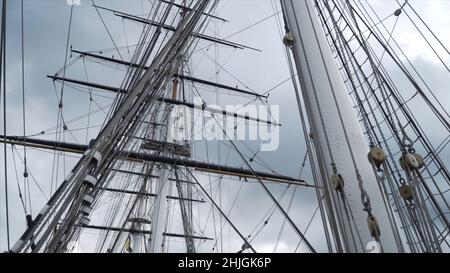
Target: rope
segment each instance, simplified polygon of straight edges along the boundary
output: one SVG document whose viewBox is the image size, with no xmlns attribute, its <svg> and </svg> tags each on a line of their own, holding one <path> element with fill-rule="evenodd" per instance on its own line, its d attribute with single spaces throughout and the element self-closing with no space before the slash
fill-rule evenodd
<svg viewBox="0 0 450 273">
<path fill-rule="evenodd" d="M 325 124 L 325 122 L 319 101 L 315 84 L 315 82 L 313 79 L 308 57 L 305 51 L 303 49 L 303 57 L 305 60 L 308 69 L 308 73 L 312 87 L 314 96 L 314 100 L 315 100 L 319 115 L 320 121 L 324 135 L 326 143 L 328 154 L 330 158 L 331 166 L 333 170 L 333 173 L 337 174 L 338 172 L 337 168 L 332 151 L 330 142 L 329 138 Z M 301 29 L 300 25 L 298 21 L 297 14 L 294 12 L 295 21 L 298 29 L 300 30 Z M 302 43 L 302 48 L 305 48 L 304 45 L 303 39 L 300 39 L 301 45 Z M 293 10 L 295 10 L 292 3 L 291 1 L 292 9 Z"/>
<path fill-rule="evenodd" d="M 304 234 L 306 234 L 310 227 L 314 218 L 315 218 L 315 214 L 316 215 L 319 208 L 319 205 L 318 205 L 313 213 L 313 214 L 308 223 L 305 229 Z M 294 253 L 296 252 L 303 241 L 304 240 L 300 240 L 296 247 L 294 251 Z"/>
<path fill-rule="evenodd" d="M 22 113 L 23 131 L 23 135 L 25 138 L 26 134 L 26 104 L 25 97 L 26 99 L 25 92 L 25 55 L 24 51 L 25 49 L 24 40 L 25 42 L 24 35 L 24 0 L 21 0 L 21 58 L 22 80 Z M 29 187 L 30 189 L 28 178 L 27 155 L 27 143 L 25 142 L 23 146 L 24 148 L 23 159 L 24 157 L 24 169 L 23 173 L 24 187 L 27 183 L 28 185 L 28 190 L 30 190 Z M 30 211 L 31 209 L 31 199 L 30 201 Z M 26 193 L 26 189 L 25 187 L 25 191 Z"/>
<path fill-rule="evenodd" d="M 92 3 L 95 8 L 98 15 L 100 19 L 108 34 L 108 35 L 112 42 L 118 54 L 122 61 L 124 60 L 124 59 L 119 50 L 113 38 L 111 33 L 104 20 L 100 13 L 99 9 L 95 3 L 95 2 L 96 1 L 92 0 Z"/>
<path fill-rule="evenodd" d="M 427 82 L 426 83 L 423 77 L 419 72 L 410 59 L 401 48 L 394 38 L 392 38 L 392 40 L 399 50 L 402 55 L 406 60 L 413 70 L 417 75 L 422 83 L 430 93 L 434 99 L 436 104 L 441 108 L 440 110 L 448 117 L 446 118 L 450 118 L 450 116 L 446 109 L 442 104 L 441 102 L 436 96 Z M 367 3 L 372 12 L 374 13 L 377 18 L 379 18 L 378 14 L 376 12 L 370 4 L 371 3 Z M 362 9 L 367 15 L 368 13 L 365 8 L 361 5 Z M 383 24 L 382 23 L 382 27 L 387 31 L 387 27 Z M 419 94 L 423 97 L 424 95 L 418 89 Z M 395 55 L 397 55 L 395 52 L 392 53 Z M 380 29 L 378 31 L 381 33 Z M 399 59 L 399 57 L 397 56 L 396 57 Z M 364 14 L 363 15 L 365 18 Z"/>
<path fill-rule="evenodd" d="M 428 45 L 439 60 L 448 72 L 450 72 L 450 69 L 446 64 L 442 58 L 428 40 L 420 29 L 412 19 L 406 11 L 405 12 L 405 13 L 410 20 L 413 25 L 417 30 L 422 37 Z M 409 1 L 405 1 L 405 2 L 401 7 L 402 10 L 404 8 L 402 7 L 408 3 L 408 2 Z M 396 0 L 396 1 L 400 6 L 400 3 Z"/>
<path fill-rule="evenodd" d="M 236 151 L 244 161 L 247 166 L 260 184 L 275 204 L 283 215 L 288 221 L 297 234 L 304 240 L 308 247 L 311 252 L 315 253 L 316 251 L 297 226 L 282 207 L 280 204 L 262 181 L 255 173 L 253 169 L 232 140 L 229 137 L 226 133 L 226 132 L 222 127 L 215 117 L 215 115 L 212 115 L 215 120 L 216 120 L 217 124 L 221 127 L 223 132 L 233 146 Z"/>
<path fill-rule="evenodd" d="M 57 130 L 56 134 L 55 139 L 58 143 L 61 139 L 61 133 L 60 129 L 61 123 L 65 127 L 66 125 L 64 121 L 63 114 L 63 101 L 65 82 L 63 79 L 60 92 L 59 99 L 57 118 Z M 68 64 L 69 48 L 72 26 L 73 17 L 74 5 L 71 5 L 70 10 L 69 22 L 67 36 L 66 40 L 65 51 L 64 66 L 62 71 L 64 79 L 66 74 Z M 56 143 L 55 145 L 55 150 L 53 158 L 51 187 L 50 192 L 53 193 L 53 186 L 57 187 L 59 170 L 60 153 L 56 152 Z M 56 162 L 56 167 L 54 166 Z"/>
<path fill-rule="evenodd" d="M 65 58 L 63 72 L 63 78 L 65 78 L 66 72 L 67 63 L 68 59 L 68 55 L 71 32 L 72 25 L 73 13 L 74 5 L 71 5 L 70 12 L 69 22 L 67 38 L 66 43 L 65 54 Z M 64 81 L 63 79 L 60 95 L 60 101 L 59 108 L 62 109 L 64 88 Z"/>
<path fill-rule="evenodd" d="M 262 218 L 261 220 L 247 237 L 249 240 L 250 238 L 249 242 L 252 242 L 261 232 L 267 225 L 274 214 L 276 210 L 276 205 L 274 204 L 265 214 Z M 287 185 L 284 191 L 281 195 L 277 201 L 281 203 L 283 201 L 284 197 L 289 189 L 291 185 Z M 287 213 L 288 213 L 290 206 L 288 206 L 288 208 Z M 284 218 L 284 221 L 286 221 L 286 218 Z"/>
<path fill-rule="evenodd" d="M 11 145 L 12 154 L 13 158 L 13 163 L 16 176 L 16 180 L 18 189 L 19 198 L 21 202 L 24 212 L 25 216 L 27 215 L 27 211 L 25 202 L 23 197 L 22 192 L 20 185 L 19 179 L 18 179 L 19 177 L 17 169 L 15 157 L 13 148 L 14 146 L 15 145 Z"/>
<path fill-rule="evenodd" d="M 4 182 L 5 196 L 6 225 L 6 230 L 7 246 L 8 252 L 10 249 L 10 234 L 9 211 L 8 184 L 8 163 L 6 137 L 6 130 L 7 126 L 6 122 L 7 120 L 6 113 L 7 115 L 6 106 L 6 45 L 6 16 L 7 0 L 3 0 L 2 15 L 1 42 L 2 40 L 1 47 L 1 60 L 0 64 L 3 80 L 2 84 L 3 92 L 3 114 L 4 146 L 4 158 L 5 178 Z"/>
<path fill-rule="evenodd" d="M 411 9 L 419 19 L 426 27 L 430 32 L 433 36 L 438 42 L 445 50 L 447 53 L 448 54 L 450 55 L 450 51 L 447 48 L 442 42 L 430 28 L 422 18 L 416 11 L 411 4 L 407 1 L 405 1 L 406 3 Z"/>
<path fill-rule="evenodd" d="M 256 252 L 256 251 L 246 239 L 242 234 L 231 221 L 225 214 L 221 209 L 214 201 L 212 197 L 210 196 L 197 179 L 188 168 L 187 171 L 191 176 L 203 192 L 206 196 L 213 204 L 216 208 L 232 227 L 241 238 L 244 242 L 246 247 L 251 249 L 255 254 Z"/>
<path fill-rule="evenodd" d="M 303 234 L 289 216 L 266 186 L 262 181 L 255 173 L 253 169 L 246 159 L 242 153 L 237 147 L 232 139 L 228 135 L 226 131 L 217 119 L 214 113 L 211 113 L 212 119 L 213 117 L 219 127 L 222 131 L 224 135 L 228 140 L 233 147 L 235 151 L 236 151 L 247 166 L 253 175 L 269 196 L 274 203 L 278 208 L 283 215 L 289 222 L 289 223 L 297 234 L 302 238 L 303 238 L 307 245 L 310 250 L 315 253 L 316 252 L 312 246 Z M 206 107 L 206 103 L 199 93 L 198 94 Z"/>
<path fill-rule="evenodd" d="M 433 105 L 429 99 L 424 93 L 418 84 L 400 61 L 396 58 L 394 53 L 390 51 L 388 46 L 384 44 L 382 40 L 375 32 L 371 30 L 371 33 L 379 43 L 386 51 L 390 56 L 395 63 L 408 79 L 410 83 L 414 86 L 426 103 L 435 114 L 436 116 L 446 128 L 448 130 L 450 130 L 450 124 L 447 120 L 437 108 Z M 359 13 L 355 9 L 351 4 L 350 5 L 352 14 L 357 15 L 361 19 L 363 23 L 367 26 L 367 24 Z"/>
<path fill-rule="evenodd" d="M 329 72 L 325 65 L 325 68 L 328 80 L 330 83 L 331 91 L 335 105 L 337 109 L 338 115 L 344 134 L 350 154 L 353 165 L 355 170 L 355 174 L 361 191 L 361 198 L 363 202 L 364 209 L 370 213 L 371 209 L 370 204 L 370 200 L 366 192 L 363 187 L 363 182 L 357 166 L 356 160 L 354 156 L 353 150 L 351 146 L 345 124 L 343 120 L 342 114 L 338 103 L 334 89 L 331 83 Z M 314 27 L 314 34 L 318 44 L 318 38 L 316 29 Z M 308 5 L 306 5 L 310 19 L 311 19 L 311 12 Z M 322 60 L 324 60 L 323 51 L 319 46 L 320 51 Z"/>
<path fill-rule="evenodd" d="M 87 130 L 86 134 L 85 143 L 88 144 L 89 142 L 89 131 L 91 116 L 92 104 L 93 100 L 92 93 L 92 88 L 88 88 L 89 94 L 89 104 L 88 108 L 87 125 Z M 84 57 L 83 59 L 83 64 L 85 73 L 86 81 L 89 81 L 87 69 L 86 63 Z"/>
</svg>

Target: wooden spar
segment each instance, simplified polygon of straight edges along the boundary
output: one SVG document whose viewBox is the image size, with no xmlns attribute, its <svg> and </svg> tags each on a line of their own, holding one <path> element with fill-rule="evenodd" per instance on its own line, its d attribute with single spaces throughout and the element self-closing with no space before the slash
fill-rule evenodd
<svg viewBox="0 0 450 273">
<path fill-rule="evenodd" d="M 268 96 L 245 90 L 239 88 L 213 82 L 202 79 L 197 78 L 179 74 L 174 74 L 174 76 L 182 80 L 185 80 L 197 83 L 231 91 L 254 96 L 263 98 L 267 98 Z M 72 49 L 72 53 L 73 52 L 82 56 L 86 56 L 106 61 L 117 64 L 134 67 L 134 68 L 138 68 L 139 66 L 138 64 L 130 62 L 112 58 L 100 55 L 87 52 L 84 52 Z M 143 67 L 144 70 L 148 69 L 148 66 Z"/>
<path fill-rule="evenodd" d="M 97 8 L 113 12 L 113 14 L 119 17 L 137 22 L 162 28 L 169 31 L 174 32 L 176 31 L 176 28 L 172 26 L 159 23 L 159 22 L 149 20 L 145 18 L 140 17 L 129 14 L 115 10 L 99 6 L 93 5 Z M 260 52 L 262 51 L 252 47 L 237 43 L 228 41 L 223 39 L 217 38 L 199 33 L 192 32 L 190 36 L 197 38 L 207 41 L 239 49 L 249 49 Z"/>
<path fill-rule="evenodd" d="M 193 9 L 186 6 L 174 3 L 172 3 L 168 1 L 163 0 L 159 0 L 159 1 L 167 4 L 171 4 L 176 7 L 183 11 L 187 10 L 191 10 Z M 202 14 L 209 17 L 225 22 L 227 22 L 229 21 L 225 19 L 208 13 L 204 12 Z"/>
<path fill-rule="evenodd" d="M 219 165 L 179 158 L 173 158 L 133 152 L 118 152 L 118 158 L 125 160 L 136 161 L 141 162 L 148 161 L 185 167 L 192 168 L 198 171 L 215 173 L 251 179 L 256 179 L 258 178 L 262 180 L 305 187 L 316 187 L 304 181 L 304 180 L 272 173 L 258 172 L 254 172 L 254 174 L 249 170 L 241 168 Z M 7 144 L 16 145 L 26 145 L 29 147 L 54 150 L 79 154 L 83 154 L 88 149 L 88 145 L 74 144 L 76 143 L 57 142 L 49 140 L 35 139 L 26 137 L 10 136 L 0 136 L 1 139 L 5 138 Z"/>
<path fill-rule="evenodd" d="M 129 228 L 112 227 L 93 225 L 88 225 L 78 224 L 77 226 L 84 228 L 90 229 L 103 230 L 107 230 L 123 232 L 132 233 L 151 234 L 151 231 L 141 230 Z M 164 234 L 163 232 L 163 236 L 184 238 L 185 236 L 184 234 L 180 234 L 170 233 L 165 232 Z M 192 236 L 193 239 L 204 240 L 213 240 L 212 238 L 201 236 Z"/>
<path fill-rule="evenodd" d="M 115 188 L 111 188 L 101 187 L 102 188 L 98 188 L 98 189 L 110 192 L 114 192 L 128 194 L 143 196 L 150 197 L 155 197 L 158 195 L 154 193 L 151 193 L 142 192 L 127 190 Z M 167 196 L 167 199 L 180 200 L 191 202 L 205 203 L 205 200 L 201 200 L 189 198 L 181 198 L 177 196 Z"/>
<path fill-rule="evenodd" d="M 158 98 L 159 101 L 170 104 L 177 105 L 182 105 L 187 107 L 191 109 L 197 109 L 200 111 L 204 111 L 212 113 L 231 117 L 240 118 L 261 123 L 265 123 L 270 125 L 281 126 L 279 123 L 260 119 L 258 118 L 252 117 L 234 112 L 231 112 L 214 108 L 215 107 L 210 107 L 206 105 L 202 105 L 166 98 Z M 112 92 L 119 92 L 125 94 L 128 92 L 123 89 L 104 85 L 82 81 L 68 78 L 63 78 L 61 77 L 48 75 L 47 77 L 56 80 L 63 81 L 67 83 L 72 83 L 76 84 L 104 90 Z"/>
</svg>

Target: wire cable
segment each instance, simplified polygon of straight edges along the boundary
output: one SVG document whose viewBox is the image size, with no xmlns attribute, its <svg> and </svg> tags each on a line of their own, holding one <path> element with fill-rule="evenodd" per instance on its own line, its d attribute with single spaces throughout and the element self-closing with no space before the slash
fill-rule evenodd
<svg viewBox="0 0 450 273">
<path fill-rule="evenodd" d="M 1 57 L 0 66 L 2 70 L 2 74 L 0 77 L 3 77 L 2 85 L 1 88 L 3 88 L 3 120 L 4 142 L 4 169 L 5 175 L 4 179 L 5 199 L 6 221 L 6 228 L 7 246 L 8 252 L 10 249 L 10 230 L 9 213 L 8 178 L 8 162 L 6 138 L 7 132 L 7 126 L 6 95 L 6 35 L 6 18 L 7 0 L 3 0 L 2 15 L 1 40 Z"/>
</svg>

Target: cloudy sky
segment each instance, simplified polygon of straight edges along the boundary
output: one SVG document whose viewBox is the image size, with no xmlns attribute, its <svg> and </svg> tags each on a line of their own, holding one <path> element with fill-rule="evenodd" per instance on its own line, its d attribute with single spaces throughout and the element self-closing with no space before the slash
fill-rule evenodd
<svg viewBox="0 0 450 273">
<path fill-rule="evenodd" d="M 256 48 L 262 51 L 232 49 L 200 42 L 198 51 L 193 57 L 191 65 L 192 75 L 206 79 L 263 93 L 275 87 L 270 93 L 268 104 L 280 106 L 280 145 L 276 151 L 258 153 L 259 164 L 253 163 L 256 169 L 268 171 L 273 170 L 286 175 L 297 177 L 305 152 L 304 140 L 291 81 L 287 81 L 290 76 L 276 19 L 280 20 L 279 5 L 270 0 L 226 0 L 220 2 L 217 14 L 230 22 L 212 22 L 205 32 Z M 55 84 L 45 76 L 54 74 L 63 67 L 70 9 L 65 0 L 24 0 L 25 52 L 26 134 L 33 135 L 45 130 L 43 138 L 54 139 L 58 101 L 56 95 L 60 90 L 60 84 Z M 421 73 L 445 108 L 450 110 L 449 74 L 408 19 L 402 16 L 393 33 L 394 38 Z M 8 135 L 22 135 L 22 101 L 20 35 L 20 1 L 9 1 L 7 23 L 7 95 Z M 235 196 L 239 193 L 231 218 L 245 235 L 252 234 L 267 212 L 271 211 L 273 205 L 259 186 L 251 182 L 240 189 L 240 181 L 226 179 L 223 183 L 223 199 L 225 210 L 230 208 Z M 111 40 L 90 0 L 81 0 L 81 5 L 75 7 L 69 45 L 82 51 L 101 51 L 106 56 L 118 58 Z M 101 109 L 91 116 L 89 134 L 86 139 L 86 130 L 77 130 L 87 126 L 87 118 L 71 122 L 76 117 L 111 103 L 111 94 L 95 92 L 94 100 L 90 102 L 88 94 L 72 88 L 65 88 L 63 115 L 74 135 L 65 134 L 65 141 L 83 143 L 94 136 L 105 115 Z M 72 155 L 62 158 L 59 172 L 52 177 L 53 154 L 29 149 L 28 166 L 34 178 L 30 183 L 31 208 L 27 201 L 27 211 L 36 215 L 56 184 L 77 160 Z M 450 16 L 450 0 L 412 0 L 410 2 L 446 46 L 450 49 Z M 141 25 L 120 19 L 109 12 L 101 11 L 102 16 L 124 59 L 129 59 L 142 29 Z M 93 81 L 113 86 L 119 86 L 123 76 L 123 71 L 86 60 L 86 64 L 80 60 L 67 70 L 67 77 Z M 282 200 L 283 207 L 287 207 L 290 195 L 294 195 L 290 214 L 300 229 L 304 230 L 317 206 L 314 190 L 307 188 L 290 188 Z M 10 204 L 11 242 L 15 241 L 25 228 L 24 210 L 20 202 L 11 148 L 8 147 L 9 158 L 8 178 Z M 215 142 L 209 144 L 209 155 L 205 153 L 204 141 L 194 149 L 194 159 L 202 161 L 207 160 L 234 166 L 242 166 L 242 161 L 223 144 Z M 150 4 L 155 0 L 96 0 L 95 4 L 137 15 L 147 14 Z M 261 251 L 272 251 L 283 219 L 277 211 L 255 241 L 255 247 Z M 426 122 L 433 119 L 419 100 L 411 104 L 417 112 L 417 117 L 436 146 L 446 137 L 445 131 L 434 122 Z M 241 104 L 251 101 L 252 97 L 230 96 L 227 92 L 219 97 L 214 90 L 200 90 L 208 102 L 220 104 Z M 319 251 L 326 251 L 320 220 L 316 215 L 306 235 Z M 287 224 L 277 251 L 294 251 L 299 239 Z M 390 0 L 369 1 L 383 19 L 398 8 L 398 3 Z M 2 182 L 0 221 L 0 250 L 6 249 L 4 195 Z M 240 242 L 227 227 L 226 233 L 231 239 L 224 244 L 224 251 L 236 251 L 240 246 Z M 15 159 L 17 165 L 19 185 L 23 188 L 21 175 L 23 168 L 20 158 L 23 154 L 22 148 L 16 146 Z M 238 146 L 249 156 L 257 151 L 258 143 L 250 142 Z M 278 198 L 286 189 L 286 185 L 270 185 L 271 190 Z M 437 52 L 450 67 L 450 58 L 443 48 L 438 48 Z M 393 78 L 397 75 L 401 86 L 401 76 L 392 63 L 387 62 L 387 68 L 391 69 Z M 307 165 L 302 175 L 303 180 L 311 181 L 311 173 Z M 80 250 L 89 250 L 94 246 L 86 239 L 80 246 Z M 392 29 L 395 18 L 385 20 L 386 28 Z M 413 93 L 405 83 L 404 97 Z M 443 153 L 446 163 L 450 161 L 448 149 Z M 209 178 L 203 175 L 201 181 L 207 183 Z M 207 230 L 214 232 L 210 224 Z M 301 246 L 300 251 L 306 250 Z"/>
</svg>

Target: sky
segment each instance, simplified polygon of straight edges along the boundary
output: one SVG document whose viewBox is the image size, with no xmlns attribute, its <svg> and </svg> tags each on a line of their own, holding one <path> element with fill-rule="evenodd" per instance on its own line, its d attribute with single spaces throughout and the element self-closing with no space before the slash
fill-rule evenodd
<svg viewBox="0 0 450 273">
<path fill-rule="evenodd" d="M 306 151 L 292 83 L 289 79 L 290 75 L 276 19 L 282 19 L 270 0 L 226 0 L 220 2 L 217 15 L 227 19 L 227 23 L 215 22 L 208 26 L 206 33 L 257 48 L 262 51 L 232 49 L 200 42 L 199 47 L 204 48 L 194 55 L 191 65 L 192 75 L 206 79 L 263 93 L 275 87 L 270 93 L 268 104 L 280 106 L 280 147 L 275 151 L 258 153 L 258 161 L 282 174 L 297 177 Z M 59 84 L 55 84 L 45 76 L 55 74 L 64 64 L 70 9 L 65 0 L 24 0 L 26 124 L 26 135 L 33 135 L 46 131 L 39 138 L 54 139 L 54 129 L 58 107 Z M 393 36 L 430 85 L 445 109 L 450 109 L 449 74 L 408 20 L 403 16 L 396 27 Z M 7 134 L 12 135 L 22 135 L 22 100 L 20 34 L 20 1 L 9 1 L 7 23 Z M 75 7 L 69 44 L 75 49 L 83 51 L 101 51 L 106 56 L 118 58 L 114 46 L 91 1 L 81 0 L 81 5 Z M 77 159 L 67 155 L 58 172 L 52 179 L 53 154 L 29 149 L 28 165 L 33 178 L 30 188 L 31 208 L 27 203 L 27 210 L 35 215 L 54 188 L 56 181 L 60 181 Z M 230 217 L 239 227 L 243 234 L 251 234 L 263 217 L 273 206 L 259 185 L 248 183 L 242 187 L 234 210 Z M 414 0 L 410 1 L 445 46 L 450 49 L 450 16 L 450 0 Z M 21 174 L 23 166 L 18 157 L 24 153 L 22 147 L 17 147 L 16 159 L 18 172 L 18 183 L 11 159 L 13 155 L 9 147 L 10 164 L 8 169 L 9 179 L 11 242 L 15 241 L 25 229 L 24 210 L 18 197 L 18 184 L 23 188 Z M 100 11 L 114 41 L 120 48 L 124 58 L 128 60 L 141 30 L 140 24 L 122 20 L 108 12 Z M 79 61 L 67 69 L 67 77 L 80 79 L 119 87 L 124 73 L 96 63 Z M 89 111 L 89 104 L 93 109 L 110 104 L 112 95 L 98 92 L 91 103 L 88 94 L 67 87 L 64 94 L 64 115 L 66 122 Z M 305 229 L 317 206 L 314 190 L 301 187 L 289 190 L 281 203 L 287 208 L 289 196 L 294 195 L 290 214 L 301 230 Z M 236 154 L 228 155 L 224 145 L 213 142 L 209 146 L 210 154 L 205 154 L 205 144 L 197 145 L 193 153 L 196 160 L 209 161 L 241 167 L 242 162 Z M 446 137 L 445 132 L 435 123 L 420 101 L 412 101 L 411 105 L 417 112 L 416 116 L 432 140 L 436 145 Z M 279 213 L 274 213 L 269 225 L 262 230 L 255 242 L 255 246 L 262 251 L 271 251 L 283 219 Z M 145 14 L 150 1 L 138 0 L 96 0 L 95 4 L 137 15 Z M 75 131 L 87 126 L 87 118 L 67 123 L 74 136 L 67 134 L 65 141 L 84 143 L 93 138 L 98 127 L 90 129 L 87 139 L 85 130 Z M 251 97 L 238 97 L 225 94 L 219 96 L 210 90 L 200 90 L 208 102 L 224 105 L 249 102 Z M 326 251 L 320 217 L 315 216 L 306 235 L 319 251 Z M 287 223 L 278 248 L 280 252 L 294 251 L 299 239 Z M 224 186 L 224 207 L 229 208 L 240 187 L 240 181 L 226 180 Z M 370 1 L 383 19 L 398 7 L 395 1 L 387 0 Z M 4 194 L 3 189 L 0 198 L 0 250 L 6 249 Z M 393 79 L 398 79 L 405 98 L 412 92 L 407 84 L 402 85 L 401 75 L 392 62 L 385 61 Z M 233 238 L 223 246 L 227 252 L 239 249 L 240 242 L 227 227 L 226 232 Z M 96 126 L 101 124 L 105 115 L 101 110 L 91 116 L 90 126 Z M 240 146 L 247 155 L 255 153 L 259 143 L 250 142 Z M 80 242 L 78 251 L 88 251 L 93 247 L 88 236 Z M 276 197 L 282 194 L 287 186 L 269 184 L 270 189 Z M 312 181 L 308 163 L 300 177 L 307 181 Z M 441 47 L 437 52 L 445 62 L 450 67 L 450 58 Z M 444 161 L 450 162 L 449 149 L 443 151 Z M 395 21 L 391 18 L 385 21 L 387 28 L 391 29 Z M 207 183 L 208 177 L 200 174 L 200 181 Z M 211 59 L 223 66 L 218 74 L 216 64 Z M 255 164 L 255 169 L 268 170 Z M 299 250 L 305 251 L 303 244 Z M 207 230 L 213 231 L 210 225 Z"/>
</svg>

